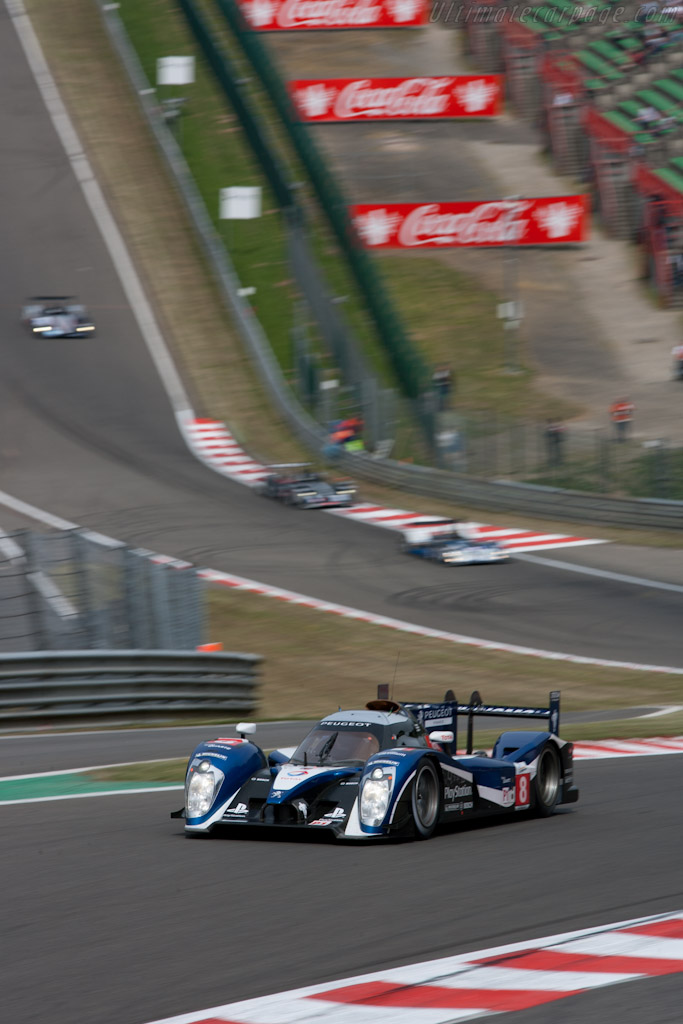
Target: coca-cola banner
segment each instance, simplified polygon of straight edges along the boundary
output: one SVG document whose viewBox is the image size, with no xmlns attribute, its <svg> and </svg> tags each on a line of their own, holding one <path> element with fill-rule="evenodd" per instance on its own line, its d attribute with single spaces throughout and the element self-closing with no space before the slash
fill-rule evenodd
<svg viewBox="0 0 683 1024">
<path fill-rule="evenodd" d="M 288 82 L 289 92 L 301 120 L 311 122 L 324 122 L 384 119 L 405 119 L 477 117 L 494 116 L 499 113 L 502 90 L 501 75 L 480 75 L 476 76 L 363 79 L 301 80 Z"/>
<path fill-rule="evenodd" d="M 240 5 L 252 29 L 263 31 L 322 29 L 352 29 L 420 26 L 427 22 L 427 0 L 240 0 Z"/>
<path fill-rule="evenodd" d="M 582 242 L 588 237 L 588 196 L 578 195 L 548 198 L 512 199 L 478 202 L 411 204 L 358 205 L 350 207 L 350 214 L 360 238 L 367 248 L 409 248 L 556 244 Z"/>
</svg>

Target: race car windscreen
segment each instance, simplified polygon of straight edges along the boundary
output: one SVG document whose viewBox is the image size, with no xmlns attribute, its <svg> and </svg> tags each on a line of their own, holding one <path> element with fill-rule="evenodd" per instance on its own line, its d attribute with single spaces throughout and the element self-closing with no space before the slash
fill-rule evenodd
<svg viewBox="0 0 683 1024">
<path fill-rule="evenodd" d="M 293 763 L 312 765 L 334 765 L 352 762 L 364 763 L 371 756 L 380 750 L 380 737 L 368 728 L 349 728 L 347 723 L 342 723 L 339 728 L 329 725 L 313 729 L 297 748 L 291 759 Z"/>
</svg>

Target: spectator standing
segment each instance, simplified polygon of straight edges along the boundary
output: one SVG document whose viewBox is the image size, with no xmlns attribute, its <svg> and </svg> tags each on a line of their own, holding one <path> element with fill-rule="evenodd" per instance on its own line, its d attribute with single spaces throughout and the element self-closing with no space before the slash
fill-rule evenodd
<svg viewBox="0 0 683 1024">
<path fill-rule="evenodd" d="M 565 431 L 564 425 L 559 421 L 549 418 L 546 422 L 545 432 L 548 462 L 549 466 L 557 466 L 563 463 L 563 446 Z"/>
<path fill-rule="evenodd" d="M 632 421 L 635 408 L 633 404 L 628 397 L 623 397 L 616 400 L 610 407 L 610 416 L 615 428 L 615 436 L 617 441 L 622 442 L 626 440 L 630 431 Z"/>
<path fill-rule="evenodd" d="M 453 376 L 450 367 L 446 364 L 442 364 L 436 367 L 432 375 L 432 384 L 437 400 L 436 405 L 437 411 L 442 412 L 448 408 L 450 401 L 450 397 L 453 386 Z"/>
</svg>

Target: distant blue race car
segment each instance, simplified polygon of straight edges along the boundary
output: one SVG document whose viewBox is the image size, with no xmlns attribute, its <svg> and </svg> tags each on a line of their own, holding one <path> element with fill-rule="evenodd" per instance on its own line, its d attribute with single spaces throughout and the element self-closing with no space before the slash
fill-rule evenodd
<svg viewBox="0 0 683 1024">
<path fill-rule="evenodd" d="M 403 531 L 401 548 L 404 552 L 411 555 L 449 565 L 479 564 L 508 562 L 511 556 L 501 545 L 494 541 L 473 539 L 463 535 L 455 520 L 435 520 L 417 521 Z"/>
<path fill-rule="evenodd" d="M 393 836 L 430 837 L 439 825 L 487 815 L 516 815 L 527 810 L 546 817 L 560 804 L 576 802 L 579 794 L 573 779 L 572 744 L 558 738 L 560 693 L 550 693 L 549 708 L 484 705 L 476 692 L 468 705 L 459 705 L 451 690 L 440 704 L 399 702 L 381 697 L 368 703 L 363 710 L 336 711 L 318 722 L 296 749 L 274 751 L 267 757 L 257 745 L 245 737 L 256 730 L 252 722 L 236 726 L 241 738 L 225 737 L 199 744 L 189 759 L 186 774 L 184 807 L 170 816 L 184 819 L 187 836 L 205 835 L 220 826 L 324 831 L 338 838 L 364 840 Z M 505 717 L 521 720 L 543 719 L 549 721 L 549 732 L 515 731 L 501 734 L 490 756 L 481 751 L 472 752 L 474 716 Z M 467 715 L 467 754 L 456 754 L 456 717 Z"/>
</svg>

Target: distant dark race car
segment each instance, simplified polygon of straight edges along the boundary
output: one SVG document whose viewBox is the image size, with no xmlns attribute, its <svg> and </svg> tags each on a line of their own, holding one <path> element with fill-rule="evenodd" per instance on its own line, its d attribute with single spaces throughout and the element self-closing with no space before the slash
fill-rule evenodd
<svg viewBox="0 0 683 1024">
<path fill-rule="evenodd" d="M 184 819 L 187 836 L 204 835 L 221 826 L 323 831 L 342 839 L 367 840 L 393 836 L 430 837 L 439 825 L 492 815 L 513 817 L 525 811 L 548 817 L 559 804 L 575 803 L 579 795 L 573 780 L 573 745 L 559 738 L 560 693 L 551 693 L 548 708 L 484 705 L 476 691 L 467 705 L 460 705 L 450 690 L 441 703 L 398 702 L 381 697 L 360 710 L 337 711 L 322 719 L 296 748 L 275 750 L 268 757 L 249 737 L 256 729 L 253 723 L 237 724 L 238 737 L 225 737 L 201 743 L 190 756 L 186 772 L 184 808 L 170 816 Z M 500 734 L 491 754 L 473 750 L 473 721 L 476 716 L 512 718 L 518 722 L 539 719 L 549 722 L 548 731 L 513 731 Z M 467 753 L 456 753 L 456 727 L 459 714 L 467 718 Z"/>
<path fill-rule="evenodd" d="M 266 497 L 270 497 L 292 506 L 303 509 L 342 507 L 352 504 L 357 489 L 351 481 L 331 481 L 305 464 L 286 464 L 269 467 L 272 471 L 266 478 L 262 487 L 262 492 Z"/>
<path fill-rule="evenodd" d="M 22 320 L 32 335 L 50 338 L 79 338 L 93 336 L 95 332 L 94 325 L 88 315 L 85 307 L 75 301 L 74 297 L 42 297 L 38 296 L 27 299 L 22 309 Z"/>
<path fill-rule="evenodd" d="M 404 552 L 414 556 L 448 565 L 480 564 L 508 562 L 511 556 L 500 544 L 491 540 L 481 540 L 466 536 L 456 521 L 447 519 L 437 520 L 414 521 L 410 528 L 403 531 L 401 547 Z"/>
</svg>

